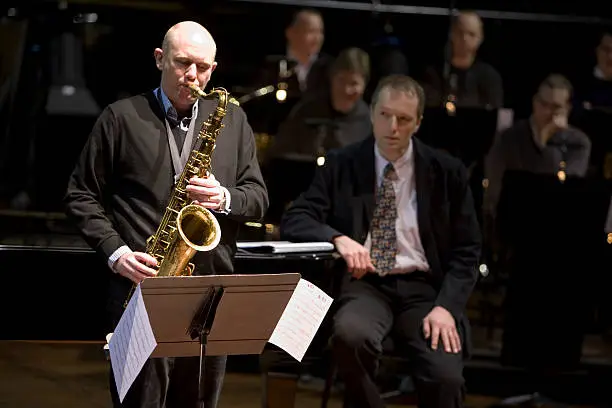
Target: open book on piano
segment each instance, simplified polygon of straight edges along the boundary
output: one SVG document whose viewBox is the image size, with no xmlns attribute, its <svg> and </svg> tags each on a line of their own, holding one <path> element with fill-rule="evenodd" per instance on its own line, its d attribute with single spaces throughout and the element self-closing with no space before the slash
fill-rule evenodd
<svg viewBox="0 0 612 408">
<path fill-rule="evenodd" d="M 237 245 L 238 249 L 254 253 L 264 253 L 273 254 L 313 252 L 330 252 L 334 251 L 334 244 L 327 242 L 295 242 L 297 243 L 286 241 L 258 241 L 256 242 L 238 242 Z"/>
</svg>

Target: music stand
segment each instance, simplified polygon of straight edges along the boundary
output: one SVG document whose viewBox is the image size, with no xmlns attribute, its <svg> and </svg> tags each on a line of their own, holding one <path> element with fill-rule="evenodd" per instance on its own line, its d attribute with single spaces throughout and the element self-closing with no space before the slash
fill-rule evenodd
<svg viewBox="0 0 612 408">
<path fill-rule="evenodd" d="M 581 109 L 574 113 L 571 119 L 572 124 L 583 131 L 588 136 L 591 141 L 590 167 L 591 173 L 595 176 L 612 179 L 612 113 L 608 111 L 596 109 L 589 110 Z"/>
<path fill-rule="evenodd" d="M 425 109 L 421 125 L 416 135 L 420 140 L 433 147 L 444 150 L 459 158 L 469 167 L 472 163 L 481 161 L 490 148 L 496 133 L 498 118 L 498 110 L 492 110 L 472 108 L 457 108 L 454 115 L 449 115 L 446 109 L 429 107 Z"/>
<path fill-rule="evenodd" d="M 508 251 L 505 261 L 509 274 L 505 304 L 505 319 L 502 352 L 502 364 L 528 368 L 536 371 L 573 369 L 580 363 L 583 339 L 597 284 L 597 275 L 606 272 L 601 270 L 601 261 L 606 249 L 604 226 L 610 201 L 610 186 L 604 180 L 569 177 L 562 184 L 555 175 L 543 175 L 520 171 L 507 171 L 504 177 L 496 219 L 502 247 Z M 559 328 L 564 332 L 559 337 Z"/>
<path fill-rule="evenodd" d="M 469 182 L 479 222 L 483 225 L 483 214 L 482 210 L 484 199 L 483 181 L 484 175 L 484 159 L 492 144 L 497 131 L 499 111 L 475 108 L 457 108 L 453 115 L 449 115 L 446 109 L 434 107 L 430 107 L 425 109 L 421 125 L 416 135 L 418 139 L 435 148 L 445 151 L 461 160 L 468 170 Z"/>
<path fill-rule="evenodd" d="M 308 189 L 314 177 L 318 166 L 314 158 L 307 160 L 298 160 L 289 157 L 277 157 L 270 160 L 262 171 L 263 171 L 270 198 L 270 206 L 265 217 L 266 221 L 279 224 L 287 205 L 294 200 L 302 193 Z"/>
<path fill-rule="evenodd" d="M 202 407 L 204 403 L 204 372 L 205 356 L 226 355 L 260 354 L 273 332 L 300 279 L 300 274 L 296 273 L 268 275 L 221 275 L 178 277 L 162 277 L 144 280 L 140 286 L 142 297 L 157 345 L 149 357 L 183 357 L 200 356 L 199 389 L 199 399 Z"/>
</svg>

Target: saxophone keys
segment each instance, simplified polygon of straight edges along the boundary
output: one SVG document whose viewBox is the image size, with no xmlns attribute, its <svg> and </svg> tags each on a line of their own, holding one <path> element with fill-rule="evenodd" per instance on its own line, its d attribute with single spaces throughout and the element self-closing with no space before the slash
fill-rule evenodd
<svg viewBox="0 0 612 408">
<path fill-rule="evenodd" d="M 185 272 L 186 276 L 190 276 L 192 275 L 195 268 L 195 267 L 194 263 L 190 262 L 185 269 Z"/>
</svg>

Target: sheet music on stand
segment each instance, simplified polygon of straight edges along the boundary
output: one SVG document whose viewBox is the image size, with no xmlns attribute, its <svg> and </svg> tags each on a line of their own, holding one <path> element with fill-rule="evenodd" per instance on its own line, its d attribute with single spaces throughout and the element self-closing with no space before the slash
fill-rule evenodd
<svg viewBox="0 0 612 408">
<path fill-rule="evenodd" d="M 157 345 L 143 299 L 140 284 L 136 289 L 120 321 L 113 334 L 107 335 L 109 353 L 115 381 L 120 400 L 122 401 L 147 360 Z"/>
<path fill-rule="evenodd" d="M 279 274 L 186 276 L 145 279 L 137 288 L 113 333 L 107 337 L 109 354 L 119 398 L 123 400 L 147 360 L 158 357 L 181 357 L 200 356 L 200 376 L 193 381 L 199 381 L 200 398 L 203 402 L 204 379 L 202 375 L 205 360 L 204 355 L 231 355 L 260 354 L 268 341 L 275 344 L 300 362 L 311 343 L 333 301 L 325 292 L 296 273 Z"/>
<path fill-rule="evenodd" d="M 242 250 L 255 253 L 281 254 L 286 253 L 320 252 L 330 252 L 334 250 L 334 244 L 327 242 L 298 242 L 298 243 L 287 241 L 258 241 L 254 242 L 241 242 L 237 243 L 237 247 Z"/>
</svg>

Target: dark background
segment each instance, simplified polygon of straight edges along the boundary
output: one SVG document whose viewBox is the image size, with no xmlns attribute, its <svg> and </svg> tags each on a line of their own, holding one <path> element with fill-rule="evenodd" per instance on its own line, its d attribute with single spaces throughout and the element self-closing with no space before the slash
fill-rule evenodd
<svg viewBox="0 0 612 408">
<path fill-rule="evenodd" d="M 167 28 L 182 20 L 194 20 L 206 26 L 216 39 L 218 67 L 209 86 L 222 86 L 232 91 L 250 85 L 265 56 L 285 53 L 284 30 L 292 13 L 306 4 L 315 5 L 323 2 L 306 1 L 293 5 L 259 1 L 218 0 L 149 1 L 137 0 L 81 0 L 68 2 L 48 1 L 17 1 L 0 5 L 0 244 L 17 242 L 26 248 L 0 248 L 0 271 L 8 278 L 4 283 L 13 292 L 0 298 L 0 310 L 6 311 L 3 338 L 100 339 L 105 333 L 98 323 L 103 320 L 107 269 L 89 250 L 44 248 L 72 241 L 74 230 L 66 227 L 59 215 L 46 212 L 62 212 L 61 200 L 69 173 L 97 115 L 50 115 L 45 106 L 54 77 L 54 65 L 59 59 L 55 42 L 61 32 L 71 31 L 83 42 L 82 71 L 74 63 L 71 84 L 87 88 L 101 109 L 121 97 L 150 90 L 159 84 L 160 74 L 154 65 L 153 50 L 160 45 Z M 326 36 L 323 51 L 332 55 L 349 46 L 357 46 L 371 52 L 373 42 L 381 37 L 383 24 L 390 21 L 409 61 L 411 75 L 418 77 L 426 65 L 442 63 L 449 26 L 448 8 L 477 9 L 484 18 L 485 39 L 479 57 L 495 66 L 504 79 L 505 106 L 515 110 L 515 117 L 524 117 L 530 113 L 532 95 L 539 82 L 550 72 L 564 73 L 576 84 L 592 75 L 595 62 L 595 50 L 602 28 L 612 16 L 603 2 L 585 1 L 564 3 L 536 1 L 412 1 L 408 7 L 401 1 L 384 1 L 381 9 L 394 11 L 374 13 L 369 1 L 329 2 L 337 8 L 318 7 L 324 16 Z M 490 279 L 480 283 L 479 291 L 493 294 L 476 298 L 479 309 L 488 312 L 477 325 L 495 327 L 503 313 L 499 305 L 506 283 Z M 5 211 L 16 192 L 25 189 L 35 192 L 33 205 L 21 216 Z M 499 377 L 479 374 L 479 380 L 486 379 L 500 388 L 511 383 Z M 593 279 L 592 286 L 602 288 L 596 295 L 607 300 L 606 286 Z M 252 263 L 240 261 L 237 266 L 250 273 L 257 270 Z M 608 381 L 594 382 L 590 378 L 584 382 L 607 390 Z M 89 13 L 97 13 L 95 23 L 82 23 Z M 551 336 L 563 336 L 568 328 L 563 327 Z M 551 292 L 556 281 L 551 280 Z"/>
<path fill-rule="evenodd" d="M 3 27 L 24 26 L 24 36 L 0 35 L 0 60 L 4 65 L 3 85 L 9 84 L 14 97 L 0 99 L 0 203 L 7 203 L 25 182 L 35 183 L 44 176 L 43 187 L 35 209 L 46 211 L 60 211 L 59 203 L 67 176 L 96 116 L 60 117 L 48 115 L 44 108 L 50 84 L 53 78 L 52 61 L 57 55 L 54 43 L 59 33 L 70 30 L 83 42 L 82 68 L 77 74 L 101 108 L 123 96 L 146 91 L 158 85 L 160 73 L 154 66 L 153 49 L 160 45 L 165 31 L 176 22 L 188 19 L 200 22 L 210 30 L 217 42 L 219 64 L 209 86 L 222 86 L 233 92 L 250 85 L 265 56 L 271 54 L 282 54 L 285 50 L 284 30 L 292 13 L 303 5 L 332 4 L 334 8 L 318 7 L 324 16 L 326 35 L 323 51 L 333 55 L 345 47 L 357 46 L 371 52 L 373 42 L 381 37 L 383 23 L 391 23 L 409 62 L 411 75 L 419 77 L 427 64 L 441 64 L 449 26 L 449 7 L 480 10 L 484 18 L 485 38 L 479 57 L 495 66 L 503 77 L 505 88 L 505 106 L 514 109 L 517 118 L 529 115 L 532 94 L 538 83 L 550 72 L 566 73 L 575 83 L 592 74 L 595 58 L 594 50 L 606 18 L 601 3 L 590 1 L 561 3 L 517 1 L 416 1 L 407 6 L 399 1 L 384 1 L 380 12 L 373 12 L 372 3 L 365 1 L 349 2 L 222 0 L 145 1 L 82 0 L 69 2 L 47 1 L 12 2 L 0 8 Z M 11 46 L 23 39 L 23 53 L 10 52 Z M 96 13 L 97 19 L 94 23 L 81 23 L 88 13 Z M 19 80 L 6 81 L 7 76 L 19 69 Z M 28 166 L 28 154 L 35 158 Z M 27 140 L 35 140 L 34 147 Z"/>
</svg>

